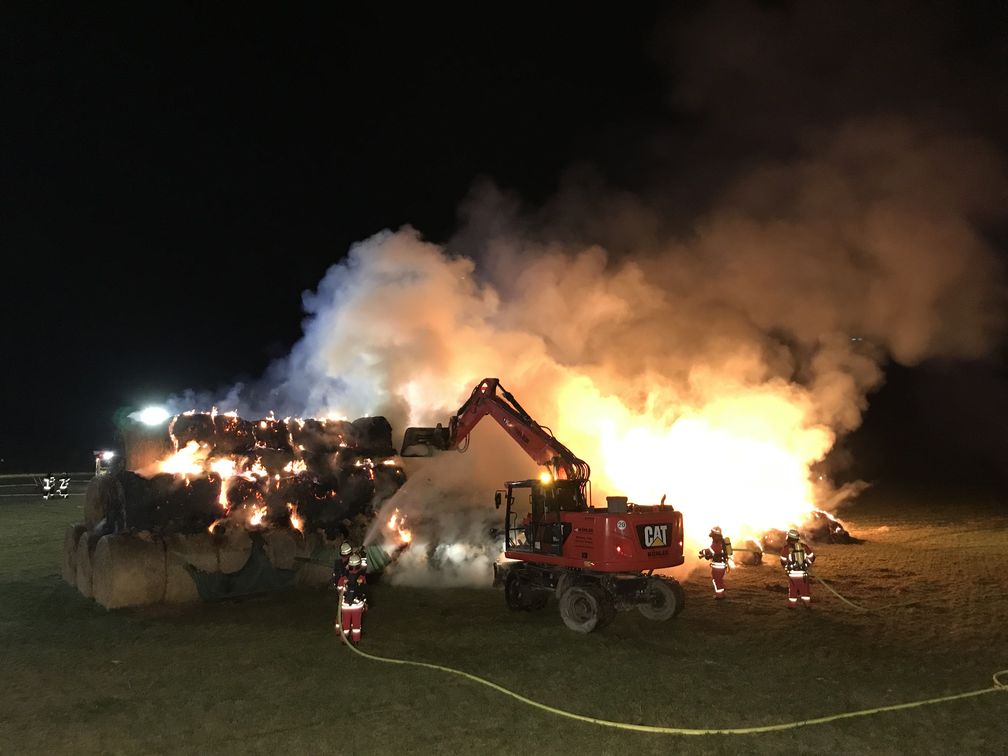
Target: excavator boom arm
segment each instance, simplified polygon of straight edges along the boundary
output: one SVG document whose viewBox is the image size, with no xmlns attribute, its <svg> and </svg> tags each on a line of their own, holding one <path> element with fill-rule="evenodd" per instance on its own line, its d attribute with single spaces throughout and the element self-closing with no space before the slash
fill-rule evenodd
<svg viewBox="0 0 1008 756">
<path fill-rule="evenodd" d="M 411 428 L 407 430 L 403 448 L 404 455 L 412 441 L 420 441 L 445 449 L 453 449 L 463 444 L 475 426 L 488 414 L 515 440 L 536 463 L 553 468 L 557 477 L 586 483 L 590 476 L 590 467 L 557 439 L 549 429 L 538 424 L 500 383 L 497 378 L 485 378 L 473 390 L 470 396 L 450 420 L 447 429 Z"/>
</svg>

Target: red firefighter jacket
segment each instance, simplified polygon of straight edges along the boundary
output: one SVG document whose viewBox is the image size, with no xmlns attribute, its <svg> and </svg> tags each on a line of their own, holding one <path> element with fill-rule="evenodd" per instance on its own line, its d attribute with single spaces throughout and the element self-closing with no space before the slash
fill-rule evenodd
<svg viewBox="0 0 1008 756">
<path fill-rule="evenodd" d="M 727 564 L 729 557 L 726 551 L 723 539 L 712 539 L 710 547 L 705 550 L 705 557 L 714 563 L 723 564 Z"/>
</svg>

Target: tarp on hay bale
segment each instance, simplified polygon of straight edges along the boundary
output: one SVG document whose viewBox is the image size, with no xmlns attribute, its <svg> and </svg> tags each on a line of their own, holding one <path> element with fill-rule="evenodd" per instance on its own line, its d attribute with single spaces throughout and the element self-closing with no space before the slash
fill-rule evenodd
<svg viewBox="0 0 1008 756">
<path fill-rule="evenodd" d="M 209 573 L 189 567 L 200 597 L 204 600 L 218 600 L 258 594 L 293 588 L 298 574 L 293 570 L 279 569 L 273 566 L 266 555 L 263 533 L 251 533 L 251 547 L 247 561 L 238 572 L 228 573 L 219 572 Z"/>
<path fill-rule="evenodd" d="M 165 550 L 164 542 L 159 539 L 145 538 L 132 534 L 117 534 L 103 536 L 98 543 L 93 556 L 93 598 L 107 609 L 142 606 L 160 603 L 164 599 L 166 579 Z"/>
<path fill-rule="evenodd" d="M 76 585 L 80 593 L 87 598 L 92 598 L 92 558 L 100 536 L 87 531 L 81 534 L 75 554 L 76 574 Z"/>
<path fill-rule="evenodd" d="M 88 529 L 83 525 L 68 525 L 65 535 L 63 547 L 63 554 L 61 574 L 65 582 L 72 586 L 76 587 L 77 583 L 76 562 L 76 552 L 81 536 Z"/>
<path fill-rule="evenodd" d="M 252 548 L 252 538 L 244 529 L 235 527 L 226 527 L 214 535 L 218 553 L 218 570 L 223 573 L 235 573 L 241 570 L 248 561 Z"/>
</svg>

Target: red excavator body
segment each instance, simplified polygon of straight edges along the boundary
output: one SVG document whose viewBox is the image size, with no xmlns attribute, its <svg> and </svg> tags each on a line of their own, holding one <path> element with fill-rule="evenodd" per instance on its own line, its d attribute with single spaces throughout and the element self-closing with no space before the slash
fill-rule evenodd
<svg viewBox="0 0 1008 756">
<path fill-rule="evenodd" d="M 482 380 L 446 427 L 410 428 L 405 432 L 402 456 L 428 456 L 432 449 L 448 450 L 467 447 L 469 434 L 482 417 L 490 416 L 539 464 L 546 468 L 540 479 L 512 481 L 494 497 L 498 509 L 505 503 L 504 556 L 512 563 L 495 566 L 495 582 L 504 581 L 506 602 L 513 609 L 539 609 L 554 592 L 559 601 L 561 615 L 569 628 L 587 633 L 611 620 L 617 609 L 638 608 L 647 618 L 667 620 L 681 612 L 684 603 L 681 586 L 674 580 L 651 575 L 654 570 L 678 566 L 684 562 L 682 514 L 669 506 L 637 506 L 618 496 L 607 497 L 607 507 L 595 508 L 590 501 L 590 467 L 557 439 L 549 428 L 538 424 L 494 377 Z"/>
</svg>

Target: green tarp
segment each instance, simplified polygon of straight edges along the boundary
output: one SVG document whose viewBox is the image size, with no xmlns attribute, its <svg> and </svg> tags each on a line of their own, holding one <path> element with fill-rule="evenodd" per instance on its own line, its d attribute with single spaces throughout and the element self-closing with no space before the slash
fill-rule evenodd
<svg viewBox="0 0 1008 756">
<path fill-rule="evenodd" d="M 266 555 L 262 535 L 258 533 L 251 533 L 252 549 L 246 564 L 236 573 L 203 572 L 189 565 L 188 569 L 192 575 L 201 599 L 208 601 L 227 599 L 289 589 L 295 584 L 296 570 L 287 570 L 275 568 Z"/>
</svg>

